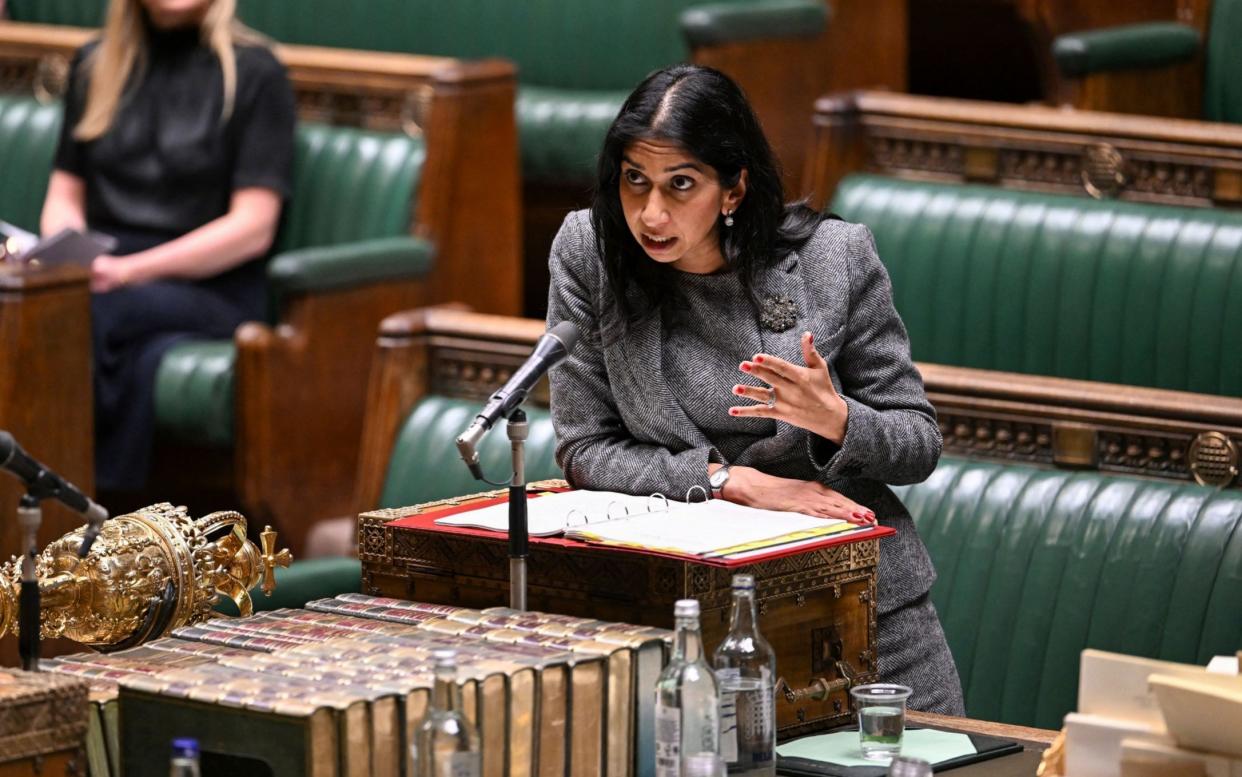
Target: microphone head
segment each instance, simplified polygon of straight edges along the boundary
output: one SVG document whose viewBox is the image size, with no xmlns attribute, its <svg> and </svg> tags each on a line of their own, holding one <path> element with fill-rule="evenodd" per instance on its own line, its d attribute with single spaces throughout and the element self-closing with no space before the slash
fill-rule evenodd
<svg viewBox="0 0 1242 777">
<path fill-rule="evenodd" d="M 558 339 L 564 347 L 566 356 L 574 349 L 579 337 L 579 331 L 575 324 L 569 321 L 562 321 L 551 328 L 545 335 Z"/>
<path fill-rule="evenodd" d="M 0 430 L 0 465 L 6 464 L 15 451 L 19 449 L 13 436 L 7 431 Z"/>
</svg>

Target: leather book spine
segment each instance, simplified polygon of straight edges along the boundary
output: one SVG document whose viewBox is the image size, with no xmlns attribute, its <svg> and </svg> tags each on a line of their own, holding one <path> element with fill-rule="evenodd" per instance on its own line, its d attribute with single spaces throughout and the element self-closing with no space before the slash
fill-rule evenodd
<svg viewBox="0 0 1242 777">
<path fill-rule="evenodd" d="M 239 633 L 194 626 L 175 629 L 173 635 L 182 639 L 199 641 L 227 646 L 268 652 L 295 647 L 306 641 L 283 638 L 277 638 L 263 634 Z"/>
</svg>

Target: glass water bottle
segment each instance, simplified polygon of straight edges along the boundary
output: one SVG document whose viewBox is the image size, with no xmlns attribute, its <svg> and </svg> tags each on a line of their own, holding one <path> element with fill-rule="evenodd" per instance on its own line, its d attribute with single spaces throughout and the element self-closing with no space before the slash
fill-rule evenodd
<svg viewBox="0 0 1242 777">
<path fill-rule="evenodd" d="M 776 731 L 774 701 L 775 655 L 770 645 L 761 635 L 757 626 L 754 578 L 750 575 L 734 575 L 732 583 L 733 601 L 729 632 L 714 653 L 714 665 L 721 694 L 721 753 L 728 767 L 728 774 L 750 777 L 772 777 L 775 773 L 775 737 Z"/>
<path fill-rule="evenodd" d="M 681 760 L 684 756 L 719 752 L 719 693 L 715 675 L 705 659 L 700 630 L 700 605 L 695 599 L 678 600 L 675 605 L 676 632 L 672 657 L 660 677 L 656 689 L 655 719 L 656 733 L 656 764 L 655 777 L 680 777 L 682 770 Z"/>
<path fill-rule="evenodd" d="M 454 650 L 438 650 L 433 652 L 435 682 L 431 707 L 420 729 L 417 743 L 412 754 L 415 765 L 415 774 L 419 777 L 479 777 L 481 770 L 480 740 L 476 731 L 463 714 L 460 689 L 457 683 L 456 656 Z"/>
</svg>

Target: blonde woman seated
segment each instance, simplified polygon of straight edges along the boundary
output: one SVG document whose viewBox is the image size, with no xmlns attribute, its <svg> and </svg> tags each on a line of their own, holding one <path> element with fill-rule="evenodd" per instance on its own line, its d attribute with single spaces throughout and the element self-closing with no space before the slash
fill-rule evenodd
<svg viewBox="0 0 1242 777">
<path fill-rule="evenodd" d="M 146 481 L 154 428 L 153 388 L 156 370 L 164 353 L 179 340 L 229 337 L 241 322 L 265 317 L 267 293 L 262 259 L 270 248 L 291 183 L 295 103 L 285 71 L 261 39 L 234 20 L 235 0 L 112 0 L 101 38 L 85 46 L 75 57 L 66 98 L 62 134 L 42 213 L 41 230 L 48 235 L 68 226 L 96 230 L 118 238 L 116 255 L 96 258 L 91 269 L 95 377 L 97 486 L 104 491 L 139 490 Z"/>
</svg>

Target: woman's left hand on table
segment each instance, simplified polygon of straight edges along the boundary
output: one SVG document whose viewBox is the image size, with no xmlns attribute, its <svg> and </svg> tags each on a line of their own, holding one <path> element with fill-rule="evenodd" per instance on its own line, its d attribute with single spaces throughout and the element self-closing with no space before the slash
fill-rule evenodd
<svg viewBox="0 0 1242 777">
<path fill-rule="evenodd" d="M 804 365 L 797 365 L 770 354 L 756 354 L 752 360 L 740 363 L 739 370 L 762 380 L 768 387 L 734 385 L 734 395 L 753 400 L 758 404 L 731 407 L 729 411 L 732 416 L 770 418 L 783 421 L 817 434 L 837 444 L 841 443 L 844 437 L 848 412 L 847 405 L 835 389 L 828 364 L 814 348 L 812 334 L 806 331 L 801 337 Z M 769 405 L 774 392 L 775 402 Z"/>
</svg>

